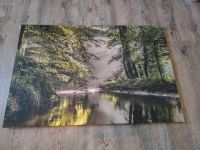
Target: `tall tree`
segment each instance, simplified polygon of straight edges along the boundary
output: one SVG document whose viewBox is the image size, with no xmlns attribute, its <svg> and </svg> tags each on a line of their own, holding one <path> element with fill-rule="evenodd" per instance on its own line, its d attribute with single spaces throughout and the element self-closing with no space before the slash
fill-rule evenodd
<svg viewBox="0 0 200 150">
<path fill-rule="evenodd" d="M 166 42 L 165 38 L 164 29 L 155 27 L 140 27 L 137 31 L 135 35 L 134 41 L 139 45 L 139 49 L 142 49 L 143 51 L 143 68 L 145 77 L 147 77 L 149 76 L 149 72 L 154 72 L 154 66 L 157 66 L 160 77 L 163 82 L 164 80 L 164 78 L 162 70 L 162 66 L 161 62 L 164 57 L 165 57 L 167 53 L 165 53 L 166 46 Z M 159 55 L 159 51 L 162 51 L 160 50 L 164 51 L 163 56 Z M 151 68 L 150 66 L 151 64 Z"/>
<path fill-rule="evenodd" d="M 158 52 L 157 47 L 155 44 L 153 48 L 155 56 L 157 65 L 158 66 L 158 70 L 160 75 L 161 80 L 164 84 L 164 79 L 162 71 L 162 68 L 160 63 L 159 56 Z"/>
<path fill-rule="evenodd" d="M 29 61 L 34 61 L 38 63 L 43 66 L 45 70 L 53 76 L 72 85 L 76 86 L 80 85 L 84 85 L 87 83 L 85 82 L 90 76 L 90 71 L 87 66 L 90 62 L 90 60 L 93 55 L 87 52 L 84 43 L 89 40 L 93 42 L 93 37 L 99 32 L 88 27 L 82 26 L 48 26 L 42 25 L 40 26 L 28 26 L 26 29 L 25 37 L 29 46 L 26 49 L 26 55 L 25 57 L 29 58 Z"/>
<path fill-rule="evenodd" d="M 138 75 L 137 69 L 134 62 L 132 60 L 130 52 L 130 44 L 128 38 L 129 40 L 128 35 L 128 27 L 126 26 L 119 26 L 119 33 L 122 47 L 123 55 L 123 63 L 127 77 L 131 79 L 133 79 L 139 76 Z"/>
<path fill-rule="evenodd" d="M 126 26 L 119 26 L 115 27 L 111 27 L 109 30 L 111 31 L 109 32 L 108 33 L 108 37 L 112 38 L 111 39 L 108 46 L 112 46 L 121 45 L 121 53 L 120 53 L 116 56 L 111 59 L 110 62 L 114 61 L 115 60 L 122 59 L 123 65 L 127 78 L 132 79 L 137 78 L 139 77 L 138 72 L 136 65 L 131 56 L 131 49 L 130 42 L 131 36 L 129 34 L 129 28 Z"/>
<path fill-rule="evenodd" d="M 146 46 L 144 44 L 143 48 L 144 62 L 144 71 L 145 77 L 148 77 L 149 76 L 148 69 L 148 55 Z"/>
</svg>

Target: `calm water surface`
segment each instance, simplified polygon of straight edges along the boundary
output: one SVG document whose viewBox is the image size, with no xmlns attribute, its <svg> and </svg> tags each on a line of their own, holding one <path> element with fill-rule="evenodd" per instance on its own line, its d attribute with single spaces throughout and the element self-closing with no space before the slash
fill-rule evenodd
<svg viewBox="0 0 200 150">
<path fill-rule="evenodd" d="M 39 115 L 35 115 L 33 114 L 25 120 L 21 121 L 20 117 L 13 123 L 12 121 L 12 125 L 17 126 L 55 126 L 78 125 L 84 125 L 107 124 L 134 124 L 141 123 L 164 122 L 184 122 L 183 116 L 180 105 L 179 100 L 176 98 L 145 96 L 136 96 L 124 94 L 119 94 L 99 92 L 89 93 L 69 94 L 61 95 L 61 99 L 53 106 Z M 9 121 L 7 124 L 9 125 Z"/>
</svg>

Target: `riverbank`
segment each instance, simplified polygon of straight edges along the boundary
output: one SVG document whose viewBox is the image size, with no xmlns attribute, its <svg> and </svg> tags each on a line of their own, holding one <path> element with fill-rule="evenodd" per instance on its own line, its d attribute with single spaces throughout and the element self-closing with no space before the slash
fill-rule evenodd
<svg viewBox="0 0 200 150">
<path fill-rule="evenodd" d="M 134 95 L 140 95 L 153 96 L 172 97 L 178 97 L 176 84 L 173 82 L 169 82 L 167 81 L 163 82 L 156 80 L 147 81 L 127 80 L 118 80 L 117 82 L 115 81 L 106 81 L 103 85 L 102 83 L 101 88 L 103 91 L 115 93 L 129 94 Z"/>
<path fill-rule="evenodd" d="M 151 96 L 166 97 L 175 98 L 179 98 L 178 94 L 174 93 L 168 93 L 156 92 L 152 93 L 154 92 L 140 91 L 136 91 L 130 90 L 126 91 L 114 90 L 104 90 L 104 92 L 112 93 L 125 94 L 133 95 L 144 96 Z"/>
</svg>

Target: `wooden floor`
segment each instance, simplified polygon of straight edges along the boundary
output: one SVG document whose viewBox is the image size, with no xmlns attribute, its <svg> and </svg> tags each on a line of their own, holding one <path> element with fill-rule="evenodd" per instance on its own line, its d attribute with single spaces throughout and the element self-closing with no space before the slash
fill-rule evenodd
<svg viewBox="0 0 200 150">
<path fill-rule="evenodd" d="M 200 150 L 200 3 L 190 3 L 190 0 L 0 0 L 0 126 L 2 126 L 3 118 L 6 105 L 13 66 L 20 28 L 20 24 L 73 24 L 96 25 L 159 25 L 168 28 L 168 38 L 174 59 L 174 63 L 177 69 L 177 75 L 185 107 L 187 122 L 186 124 L 161 124 L 124 126 L 99 126 L 77 127 L 38 128 L 12 129 L 8 129 L 0 128 L 0 150 L 77 150 L 88 149 L 92 150 L 101 149 L 111 149 L 124 150 L 128 149 L 139 150 Z"/>
</svg>

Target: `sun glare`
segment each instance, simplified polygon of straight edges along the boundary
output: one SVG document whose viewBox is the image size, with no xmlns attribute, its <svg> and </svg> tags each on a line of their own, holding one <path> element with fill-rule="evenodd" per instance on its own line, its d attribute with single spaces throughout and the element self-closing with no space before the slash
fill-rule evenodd
<svg viewBox="0 0 200 150">
<path fill-rule="evenodd" d="M 64 90 L 58 91 L 55 93 L 60 94 L 71 94 L 78 93 L 76 94 L 83 93 L 93 93 L 101 91 L 101 89 L 99 88 L 87 88 L 89 89 L 81 90 Z"/>
</svg>

